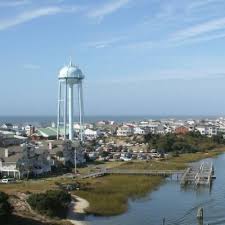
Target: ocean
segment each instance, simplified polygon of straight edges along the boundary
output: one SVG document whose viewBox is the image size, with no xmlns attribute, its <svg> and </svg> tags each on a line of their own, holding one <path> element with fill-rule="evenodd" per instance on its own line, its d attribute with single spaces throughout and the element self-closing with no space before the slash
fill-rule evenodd
<svg viewBox="0 0 225 225">
<path fill-rule="evenodd" d="M 165 116 L 149 115 L 132 115 L 134 116 L 128 115 L 117 116 L 103 115 L 100 115 L 96 116 L 85 116 L 85 117 L 84 121 L 88 123 L 92 123 L 103 120 L 107 120 L 114 121 L 119 123 L 124 122 L 131 122 L 145 120 L 151 120 L 149 119 L 157 120 L 171 118 L 179 119 L 183 120 L 190 119 L 204 119 L 208 118 L 211 119 L 219 117 L 220 116 L 178 116 L 172 115 L 174 116 L 167 115 L 169 116 L 163 115 Z M 0 125 L 4 123 L 10 123 L 14 124 L 19 125 L 31 124 L 37 126 L 45 126 L 49 125 L 53 122 L 55 122 L 56 124 L 57 118 L 56 116 L 0 116 Z M 79 119 L 75 117 L 73 121 L 79 121 Z"/>
</svg>

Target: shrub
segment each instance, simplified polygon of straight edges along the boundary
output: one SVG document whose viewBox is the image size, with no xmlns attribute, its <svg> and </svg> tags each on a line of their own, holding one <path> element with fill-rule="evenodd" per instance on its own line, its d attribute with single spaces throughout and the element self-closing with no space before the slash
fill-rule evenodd
<svg viewBox="0 0 225 225">
<path fill-rule="evenodd" d="M 8 201 L 8 195 L 3 192 L 0 192 L 0 220 L 3 220 L 8 217 L 11 213 L 12 209 Z"/>
<path fill-rule="evenodd" d="M 70 204 L 71 199 L 71 195 L 64 191 L 60 190 L 50 190 L 43 193 L 31 194 L 27 200 L 31 207 L 35 210 L 42 214 L 52 217 L 56 217 L 65 218 L 67 213 L 69 202 Z"/>
</svg>

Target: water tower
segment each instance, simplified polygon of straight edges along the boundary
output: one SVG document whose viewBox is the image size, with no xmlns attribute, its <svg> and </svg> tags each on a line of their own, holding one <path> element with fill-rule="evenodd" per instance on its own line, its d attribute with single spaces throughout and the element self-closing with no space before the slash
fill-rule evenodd
<svg viewBox="0 0 225 225">
<path fill-rule="evenodd" d="M 71 61 L 68 66 L 65 66 L 60 70 L 58 78 L 58 106 L 57 129 L 57 139 L 59 139 L 59 136 L 63 136 L 64 140 L 68 139 L 67 138 L 67 132 L 69 135 L 69 140 L 72 140 L 74 136 L 73 128 L 74 108 L 74 101 L 75 97 L 74 92 L 75 88 L 77 90 L 78 98 L 77 106 L 79 107 L 80 138 L 81 141 L 83 141 L 83 119 L 84 115 L 83 98 L 83 93 L 82 82 L 84 78 L 84 76 L 82 72 L 77 65 L 73 65 Z"/>
</svg>

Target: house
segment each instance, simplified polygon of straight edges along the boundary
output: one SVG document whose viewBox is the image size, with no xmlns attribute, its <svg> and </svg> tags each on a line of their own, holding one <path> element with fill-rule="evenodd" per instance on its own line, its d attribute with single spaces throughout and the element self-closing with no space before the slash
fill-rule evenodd
<svg viewBox="0 0 225 225">
<path fill-rule="evenodd" d="M 35 129 L 35 127 L 31 125 L 26 125 L 28 126 L 24 126 L 26 127 L 24 128 L 27 136 L 29 136 L 30 137 L 33 133 L 34 135 Z"/>
<path fill-rule="evenodd" d="M 1 126 L 2 129 L 11 130 L 13 129 L 13 125 L 10 123 L 6 123 Z"/>
<path fill-rule="evenodd" d="M 189 132 L 189 128 L 184 126 L 179 126 L 175 128 L 175 132 L 176 134 L 180 134 L 184 135 L 188 133 Z"/>
<path fill-rule="evenodd" d="M 217 135 L 217 130 L 216 126 L 210 125 L 199 125 L 195 127 L 195 130 L 199 132 L 200 132 L 201 135 L 206 135 L 212 137 L 210 136 Z"/>
<path fill-rule="evenodd" d="M 85 137 L 88 139 L 95 139 L 100 136 L 101 132 L 99 130 L 85 129 L 84 132 Z"/>
<path fill-rule="evenodd" d="M 31 175 L 29 174 L 33 174 L 34 176 L 42 174 L 51 172 L 51 168 L 52 162 L 47 151 L 38 152 L 38 151 L 34 148 L 27 145 L 23 148 L 19 147 L 15 148 L 16 147 L 5 149 L 0 149 L 0 172 L 3 177 L 4 175 L 14 177 L 19 179 Z"/>
<path fill-rule="evenodd" d="M 165 134 L 165 127 L 163 125 L 159 125 L 156 130 L 156 133 L 159 134 Z"/>
<path fill-rule="evenodd" d="M 76 157 L 76 161 L 77 165 L 81 165 L 85 163 L 86 163 L 85 155 L 80 146 L 78 142 L 77 143 L 73 143 L 70 141 L 65 141 L 63 144 L 63 156 L 64 164 L 67 165 L 74 165 L 75 163 L 75 155 Z"/>
<path fill-rule="evenodd" d="M 134 134 L 143 135 L 147 134 L 146 133 L 146 130 L 142 128 L 138 127 L 134 127 Z"/>
<path fill-rule="evenodd" d="M 0 132 L 0 147 L 6 147 L 15 145 L 19 145 L 25 143 L 27 140 L 27 138 L 20 136 L 18 136 L 13 133 L 6 131 L 4 132 Z M 9 133 L 6 133 L 7 132 Z"/>
<path fill-rule="evenodd" d="M 123 125 L 123 126 L 118 128 L 117 132 L 117 136 L 129 136 L 133 135 L 134 131 L 134 128 L 132 126 L 128 125 Z"/>
</svg>

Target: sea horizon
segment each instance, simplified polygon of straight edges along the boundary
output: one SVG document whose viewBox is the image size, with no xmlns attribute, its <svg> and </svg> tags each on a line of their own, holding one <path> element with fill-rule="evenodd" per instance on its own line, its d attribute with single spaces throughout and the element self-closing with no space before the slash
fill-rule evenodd
<svg viewBox="0 0 225 225">
<path fill-rule="evenodd" d="M 99 121 L 106 120 L 118 122 L 129 122 L 145 120 L 149 120 L 176 119 L 182 120 L 195 119 L 213 119 L 221 117 L 223 117 L 223 115 L 86 115 L 85 118 L 85 122 L 90 123 L 98 122 Z M 0 124 L 6 123 L 19 124 L 25 124 L 44 125 L 50 125 L 52 121 L 53 122 L 57 122 L 57 116 L 55 115 L 14 115 L 6 116 L 2 115 L 1 117 L 0 115 Z M 78 117 L 74 115 L 74 122 L 79 121 Z"/>
</svg>

